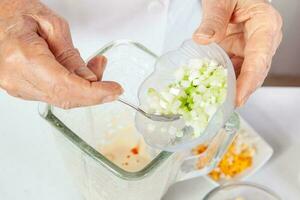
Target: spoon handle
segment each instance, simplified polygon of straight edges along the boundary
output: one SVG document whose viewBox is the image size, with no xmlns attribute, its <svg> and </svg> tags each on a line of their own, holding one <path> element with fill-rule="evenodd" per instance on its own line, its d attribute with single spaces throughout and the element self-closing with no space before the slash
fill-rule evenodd
<svg viewBox="0 0 300 200">
<path fill-rule="evenodd" d="M 134 109 L 139 112 L 140 112 L 144 115 L 146 115 L 146 112 L 141 109 L 135 105 L 132 104 L 124 100 L 119 98 L 118 101 L 124 104 L 125 104 L 130 107 Z"/>
<path fill-rule="evenodd" d="M 180 115 L 162 115 L 150 114 L 141 109 L 135 105 L 128 102 L 122 99 L 118 99 L 118 101 L 134 109 L 149 119 L 150 119 L 154 121 L 161 121 L 168 122 L 178 120 L 180 117 Z"/>
</svg>

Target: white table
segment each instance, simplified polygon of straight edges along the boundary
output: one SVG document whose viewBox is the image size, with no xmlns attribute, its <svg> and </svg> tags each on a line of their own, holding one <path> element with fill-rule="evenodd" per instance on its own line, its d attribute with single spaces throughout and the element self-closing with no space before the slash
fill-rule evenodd
<svg viewBox="0 0 300 200">
<path fill-rule="evenodd" d="M 57 151 L 47 124 L 37 115 L 37 103 L 25 102 L 8 96 L 0 91 L 0 200 L 80 200 L 79 194 L 67 175 L 58 151 Z M 300 199 L 300 94 L 300 88 L 263 88 L 255 93 L 247 104 L 240 112 L 245 119 L 256 129 L 275 150 L 274 155 L 270 161 L 262 169 L 248 180 L 265 185 L 278 192 L 284 199 L 293 200 Z M 196 179 L 179 183 L 170 188 L 163 200 L 198 200 L 213 187 L 201 177 Z"/>
</svg>

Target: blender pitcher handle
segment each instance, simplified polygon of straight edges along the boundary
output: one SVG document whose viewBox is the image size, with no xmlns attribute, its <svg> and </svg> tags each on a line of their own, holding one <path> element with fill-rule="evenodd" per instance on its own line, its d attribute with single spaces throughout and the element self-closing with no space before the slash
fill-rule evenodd
<svg viewBox="0 0 300 200">
<path fill-rule="evenodd" d="M 185 159 L 181 165 L 179 172 L 177 176 L 177 182 L 197 177 L 202 176 L 207 174 L 216 167 L 219 162 L 237 134 L 237 130 L 239 129 L 239 118 L 237 114 L 233 113 L 228 120 L 221 131 L 213 138 L 205 151 L 199 155 L 191 155 L 191 150 L 188 154 L 190 155 Z"/>
</svg>

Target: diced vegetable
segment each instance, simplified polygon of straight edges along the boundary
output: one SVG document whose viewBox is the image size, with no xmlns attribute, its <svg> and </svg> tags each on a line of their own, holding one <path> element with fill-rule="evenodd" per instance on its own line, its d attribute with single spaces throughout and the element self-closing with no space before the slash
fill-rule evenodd
<svg viewBox="0 0 300 200">
<path fill-rule="evenodd" d="M 218 181 L 222 179 L 229 179 L 233 178 L 237 175 L 241 174 L 252 166 L 254 157 L 256 153 L 255 138 L 251 138 L 245 130 L 242 129 L 237 132 L 239 133 L 221 160 L 216 168 L 209 173 L 209 175 L 213 180 Z M 207 150 L 207 145 L 200 144 L 191 151 L 195 155 L 199 155 L 203 153 Z M 197 169 L 202 169 L 205 165 L 201 159 L 199 159 L 196 165 Z"/>
<path fill-rule="evenodd" d="M 191 126 L 194 130 L 194 136 L 199 136 L 205 129 L 218 108 L 224 101 L 226 97 L 227 85 L 227 70 L 215 60 L 203 59 L 191 59 L 187 65 L 179 67 L 174 74 L 174 82 L 166 86 L 161 92 L 153 88 L 148 88 L 148 95 L 149 111 L 156 114 L 171 114 L 175 115 L 178 114 L 182 115 L 187 125 Z M 182 135 L 181 130 L 177 130 L 176 135 Z M 174 134 L 174 130 L 170 131 Z"/>
</svg>

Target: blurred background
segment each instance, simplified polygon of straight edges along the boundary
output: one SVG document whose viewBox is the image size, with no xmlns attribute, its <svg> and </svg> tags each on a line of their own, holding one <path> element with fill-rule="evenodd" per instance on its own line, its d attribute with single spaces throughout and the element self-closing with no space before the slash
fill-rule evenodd
<svg viewBox="0 0 300 200">
<path fill-rule="evenodd" d="M 300 34 L 300 22 L 299 24 L 300 16 L 300 0 L 272 0 L 272 4 L 279 11 L 283 18 L 283 40 L 273 60 L 271 70 L 264 84 L 266 86 L 300 86 L 300 64 L 298 64 L 298 57 L 300 57 L 300 42 L 299 38 Z M 48 5 L 62 15 L 72 23 L 71 24 L 74 31 L 72 35 L 75 40 L 75 44 L 82 49 L 89 49 L 83 44 L 88 44 L 90 49 L 97 49 L 99 46 L 100 42 L 93 44 L 87 43 L 88 39 L 80 35 L 77 35 L 79 31 L 77 28 L 88 28 L 85 17 L 91 17 L 88 15 L 98 15 L 94 13 L 78 13 L 81 9 L 82 4 L 76 4 L 77 0 L 66 0 L 62 1 L 56 0 L 42 0 Z M 174 44 L 179 45 L 178 41 L 180 41 L 190 36 L 189 34 L 194 32 L 194 30 L 187 30 L 187 34 L 183 35 L 181 39 L 177 34 L 172 40 L 170 38 L 175 30 L 171 29 L 171 34 L 168 34 L 169 43 Z M 107 28 L 105 24 L 105 28 L 101 28 L 101 32 L 107 34 L 104 30 L 110 30 L 112 27 Z M 73 2 L 73 6 L 71 7 L 66 3 L 64 6 L 63 2 Z M 119 34 L 115 36 L 118 39 L 125 36 Z M 186 22 L 186 19 L 181 19 L 183 27 Z M 195 21 L 193 27 L 197 27 L 199 22 Z M 197 9 L 191 3 L 191 8 L 185 8 L 188 9 Z M 198 16 L 185 16 L 188 17 L 198 19 Z M 72 24 L 74 19 L 76 19 L 77 24 Z M 178 1 L 180 4 L 180 0 L 173 0 L 173 3 Z M 180 17 L 176 23 L 180 23 Z M 202 1 L 200 0 L 188 0 L 191 1 Z M 92 34 L 94 30 L 93 30 L 88 33 Z M 106 40 L 101 43 L 106 44 Z M 151 47 L 148 43 L 146 46 Z M 85 6 L 91 5 L 90 3 Z M 91 45 L 95 45 L 92 48 Z M 84 10 L 89 8 L 85 8 Z"/>
<path fill-rule="evenodd" d="M 283 39 L 281 44 L 273 60 L 271 71 L 264 85 L 269 86 L 300 86 L 300 65 L 298 59 L 300 56 L 300 42 L 299 38 L 300 32 L 300 22 L 299 24 L 300 16 L 300 11 L 299 13 L 300 5 L 300 0 L 290 0 L 286 1 L 278 0 L 272 0 L 272 4 L 278 9 L 281 14 L 283 18 Z"/>
</svg>

